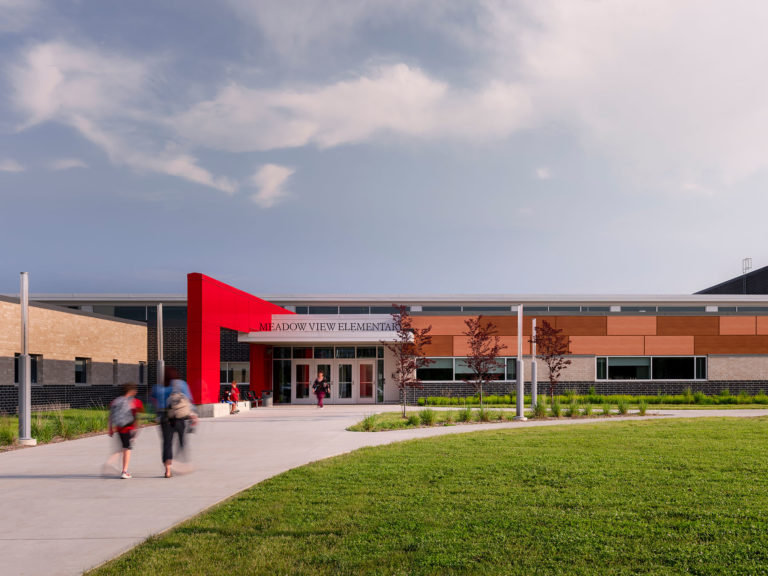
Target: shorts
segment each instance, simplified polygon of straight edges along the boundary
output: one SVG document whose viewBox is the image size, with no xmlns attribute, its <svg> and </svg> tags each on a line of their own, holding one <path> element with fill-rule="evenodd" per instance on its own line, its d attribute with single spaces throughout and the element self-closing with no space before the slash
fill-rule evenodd
<svg viewBox="0 0 768 576">
<path fill-rule="evenodd" d="M 132 430 L 127 432 L 118 432 L 121 444 L 123 449 L 129 450 L 132 448 L 131 443 L 134 436 L 134 431 Z"/>
</svg>

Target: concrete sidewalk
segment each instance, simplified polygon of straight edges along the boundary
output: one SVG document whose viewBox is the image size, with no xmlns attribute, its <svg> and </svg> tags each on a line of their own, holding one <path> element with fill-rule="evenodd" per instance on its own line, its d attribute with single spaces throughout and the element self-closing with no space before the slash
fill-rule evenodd
<svg viewBox="0 0 768 576">
<path fill-rule="evenodd" d="M 493 429 L 612 422 L 628 418 L 533 421 L 417 429 L 375 433 L 351 433 L 344 429 L 370 413 L 397 410 L 397 406 L 329 406 L 321 411 L 312 406 L 287 406 L 258 409 L 228 417 L 201 421 L 198 432 L 190 437 L 190 452 L 195 471 L 164 480 L 158 429 L 145 428 L 135 442 L 131 467 L 133 480 L 102 476 L 102 467 L 116 440 L 100 436 L 0 453 L 0 554 L 3 575 L 75 575 L 115 557 L 153 535 L 163 531 L 250 486 L 289 469 L 366 446 L 380 445 L 409 439 Z M 662 417 L 751 417 L 768 415 L 768 410 L 666 410 L 657 412 Z"/>
</svg>

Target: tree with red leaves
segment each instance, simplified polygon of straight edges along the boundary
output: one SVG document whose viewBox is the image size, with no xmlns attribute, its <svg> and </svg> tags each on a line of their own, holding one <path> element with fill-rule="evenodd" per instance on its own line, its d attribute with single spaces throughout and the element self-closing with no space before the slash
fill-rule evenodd
<svg viewBox="0 0 768 576">
<path fill-rule="evenodd" d="M 550 401 L 554 402 L 554 390 L 562 372 L 567 366 L 571 364 L 571 360 L 565 357 L 570 353 L 569 347 L 570 343 L 570 338 L 566 335 L 562 334 L 563 329 L 556 329 L 546 321 L 542 321 L 542 325 L 536 325 L 535 335 L 531 342 L 535 342 L 537 346 L 537 356 L 541 357 L 548 369 L 549 375 L 549 389 Z"/>
<path fill-rule="evenodd" d="M 468 329 L 463 334 L 468 338 L 469 353 L 465 361 L 467 366 L 473 373 L 473 379 L 464 379 L 467 383 L 471 384 L 479 395 L 480 407 L 483 407 L 483 385 L 493 379 L 494 374 L 499 374 L 496 370 L 498 366 L 497 359 L 503 349 L 508 347 L 501 343 L 497 330 L 497 326 L 491 321 L 484 320 L 482 314 L 476 318 L 470 318 L 464 321 Z"/>
<path fill-rule="evenodd" d="M 396 335 L 394 340 L 380 342 L 394 355 L 395 370 L 391 375 L 400 392 L 402 403 L 402 417 L 406 418 L 406 392 L 409 387 L 418 388 L 422 387 L 417 371 L 431 364 L 435 361 L 425 357 L 425 349 L 431 342 L 431 325 L 425 328 L 414 328 L 412 319 L 406 306 L 400 305 L 393 305 L 398 310 L 391 314 L 396 327 Z"/>
</svg>

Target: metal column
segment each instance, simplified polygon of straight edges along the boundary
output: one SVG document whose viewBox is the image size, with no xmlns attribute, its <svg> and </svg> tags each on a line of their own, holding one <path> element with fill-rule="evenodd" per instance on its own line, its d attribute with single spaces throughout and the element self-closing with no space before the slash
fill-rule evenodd
<svg viewBox="0 0 768 576">
<path fill-rule="evenodd" d="M 517 387 L 516 410 L 515 420 L 526 420 L 524 409 L 524 364 L 522 359 L 523 343 L 523 305 L 519 304 L 517 308 L 518 331 L 516 369 L 517 367 Z"/>
<path fill-rule="evenodd" d="M 18 360 L 19 364 L 19 396 L 18 417 L 19 427 L 18 432 L 19 438 L 18 442 L 22 445 L 36 445 L 37 441 L 31 437 L 31 363 L 28 348 L 28 276 L 27 272 L 22 272 L 20 282 L 21 333 L 21 354 Z"/>
<path fill-rule="evenodd" d="M 531 375 L 531 407 L 535 410 L 538 401 L 537 398 L 537 374 L 536 351 L 536 317 L 532 321 L 532 344 Z"/>
<path fill-rule="evenodd" d="M 156 331 L 157 329 L 157 385 L 161 387 L 164 383 L 165 366 L 164 365 L 163 334 L 163 304 L 158 302 L 157 307 Z"/>
</svg>

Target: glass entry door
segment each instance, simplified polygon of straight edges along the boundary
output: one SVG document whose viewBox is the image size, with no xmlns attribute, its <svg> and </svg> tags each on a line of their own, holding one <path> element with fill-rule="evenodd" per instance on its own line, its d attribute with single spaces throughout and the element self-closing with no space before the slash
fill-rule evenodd
<svg viewBox="0 0 768 576">
<path fill-rule="evenodd" d="M 354 402 L 353 393 L 353 364 L 350 362 L 338 362 L 337 367 L 337 399 L 339 403 L 350 403 Z"/>
<path fill-rule="evenodd" d="M 362 403 L 374 401 L 373 395 L 374 385 L 374 378 L 375 370 L 373 361 L 364 361 L 360 360 L 358 363 L 358 378 L 359 400 Z"/>
<path fill-rule="evenodd" d="M 291 402 L 299 404 L 314 404 L 317 400 L 312 386 L 319 372 L 323 372 L 325 380 L 330 382 L 330 392 L 325 396 L 324 403 L 373 403 L 375 399 L 376 377 L 376 361 L 372 359 L 351 359 L 292 359 L 291 374 Z"/>
</svg>

